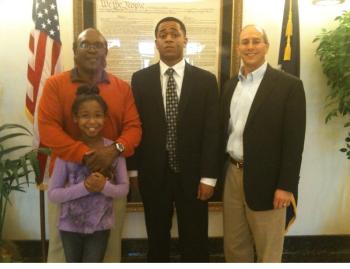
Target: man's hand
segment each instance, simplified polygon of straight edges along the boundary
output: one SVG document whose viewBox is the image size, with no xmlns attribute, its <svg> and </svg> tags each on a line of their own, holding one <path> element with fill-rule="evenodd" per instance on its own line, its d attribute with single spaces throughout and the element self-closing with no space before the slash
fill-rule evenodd
<svg viewBox="0 0 350 269">
<path fill-rule="evenodd" d="M 273 203 L 274 209 L 280 209 L 286 207 L 288 207 L 291 203 L 293 195 L 291 192 L 286 191 L 279 189 L 275 190 L 274 199 Z"/>
<path fill-rule="evenodd" d="M 212 197 L 212 196 L 214 192 L 214 187 L 203 183 L 200 183 L 198 187 L 197 198 L 203 201 L 205 201 Z"/>
<path fill-rule="evenodd" d="M 114 160 L 118 157 L 119 153 L 113 144 L 109 146 L 96 149 L 88 153 L 84 156 L 84 162 L 88 167 L 91 172 L 99 172 L 108 171 L 110 168 Z"/>
<path fill-rule="evenodd" d="M 84 184 L 86 188 L 89 192 L 101 192 L 103 189 L 105 185 L 106 181 L 106 177 L 102 175 L 102 174 L 98 172 L 95 172 L 91 174 L 85 179 Z"/>
</svg>

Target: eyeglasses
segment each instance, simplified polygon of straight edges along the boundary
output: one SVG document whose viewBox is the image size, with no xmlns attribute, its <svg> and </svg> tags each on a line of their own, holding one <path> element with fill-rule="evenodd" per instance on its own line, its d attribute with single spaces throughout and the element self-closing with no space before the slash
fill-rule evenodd
<svg viewBox="0 0 350 269">
<path fill-rule="evenodd" d="M 79 48 L 84 49 L 92 49 L 92 48 L 96 50 L 98 50 L 106 47 L 105 46 L 104 44 L 99 42 L 93 43 L 91 43 L 83 42 L 79 44 Z"/>
</svg>

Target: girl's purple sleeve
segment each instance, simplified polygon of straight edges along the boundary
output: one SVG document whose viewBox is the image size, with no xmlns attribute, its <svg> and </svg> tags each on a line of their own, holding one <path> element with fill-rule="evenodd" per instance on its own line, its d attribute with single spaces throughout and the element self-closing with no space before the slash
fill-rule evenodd
<svg viewBox="0 0 350 269">
<path fill-rule="evenodd" d="M 128 194 L 129 190 L 129 181 L 127 173 L 126 162 L 124 157 L 118 157 L 117 162 L 114 173 L 115 177 L 115 181 L 113 182 L 107 181 L 102 192 L 105 196 L 116 198 L 124 197 Z"/>
<path fill-rule="evenodd" d="M 55 162 L 53 173 L 49 181 L 48 193 L 48 197 L 52 202 L 57 203 L 62 203 L 76 199 L 85 196 L 89 194 L 88 190 L 85 187 L 83 181 L 77 184 L 66 186 L 67 181 L 68 179 L 67 162 L 66 162 L 59 158 L 57 158 Z"/>
</svg>

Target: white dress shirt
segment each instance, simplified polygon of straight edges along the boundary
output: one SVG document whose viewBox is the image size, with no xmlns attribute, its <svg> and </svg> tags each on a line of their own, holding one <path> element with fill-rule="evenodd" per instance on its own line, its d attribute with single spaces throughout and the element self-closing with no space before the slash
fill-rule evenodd
<svg viewBox="0 0 350 269">
<path fill-rule="evenodd" d="M 159 63 L 160 67 L 160 78 L 162 91 L 162 95 L 164 107 L 164 111 L 166 111 L 166 91 L 168 79 L 168 74 L 167 76 L 166 72 L 169 68 L 173 68 L 174 70 L 173 76 L 176 84 L 176 92 L 179 100 L 180 100 L 182 85 L 184 76 L 185 66 L 185 61 L 183 58 L 182 60 L 173 66 L 171 67 L 165 64 L 161 59 Z M 215 187 L 217 179 L 211 178 L 201 178 L 201 183 Z M 136 177 L 137 175 L 137 171 L 129 171 L 129 177 Z"/>
<path fill-rule="evenodd" d="M 183 58 L 180 62 L 171 67 L 167 65 L 163 62 L 160 59 L 160 77 L 162 92 L 163 101 L 164 107 L 165 112 L 166 110 L 166 93 L 168 78 L 168 74 L 167 76 L 166 71 L 170 68 L 174 69 L 174 71 L 173 75 L 176 85 L 176 91 L 178 99 L 179 100 L 180 100 L 182 85 L 184 76 L 185 66 L 185 61 Z"/>
<path fill-rule="evenodd" d="M 239 80 L 237 84 L 233 95 L 231 100 L 230 109 L 230 115 L 228 133 L 229 131 L 229 137 L 226 149 L 230 156 L 234 159 L 238 161 L 244 161 L 243 150 L 243 135 L 247 119 L 254 99 L 267 68 L 267 61 L 264 64 L 254 71 L 250 73 L 245 77 L 242 73 L 242 67 L 240 70 L 238 77 Z"/>
</svg>

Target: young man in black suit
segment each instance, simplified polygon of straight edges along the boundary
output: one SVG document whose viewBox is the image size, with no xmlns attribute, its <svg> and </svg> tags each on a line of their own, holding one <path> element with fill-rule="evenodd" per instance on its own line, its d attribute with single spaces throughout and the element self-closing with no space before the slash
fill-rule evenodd
<svg viewBox="0 0 350 269">
<path fill-rule="evenodd" d="M 285 228 L 286 208 L 291 206 L 297 193 L 304 141 L 306 116 L 305 94 L 301 80 L 288 74 L 272 68 L 265 60 L 269 45 L 268 39 L 264 30 L 254 25 L 247 25 L 241 32 L 238 47 L 238 53 L 241 57 L 243 64 L 238 75 L 227 82 L 221 94 L 220 113 L 221 131 L 222 129 L 221 146 L 222 156 L 226 155 L 226 166 L 224 192 L 224 247 L 226 262 L 254 262 L 254 244 L 258 262 L 280 262 L 282 256 Z"/>
<path fill-rule="evenodd" d="M 217 177 L 218 165 L 218 88 L 215 76 L 209 72 L 193 66 L 185 62 L 183 52 L 187 42 L 185 24 L 176 18 L 166 17 L 158 22 L 155 31 L 156 38 L 155 43 L 160 55 L 160 62 L 133 74 L 131 83 L 136 103 L 141 119 L 143 131 L 142 141 L 133 158 L 129 160 L 128 170 L 137 170 L 137 179 L 144 207 L 145 217 L 148 239 L 148 262 L 169 262 L 170 231 L 175 204 L 178 224 L 179 239 L 181 258 L 182 262 L 208 262 L 208 199 L 212 196 Z M 135 181 L 136 177 L 130 180 Z"/>
</svg>

